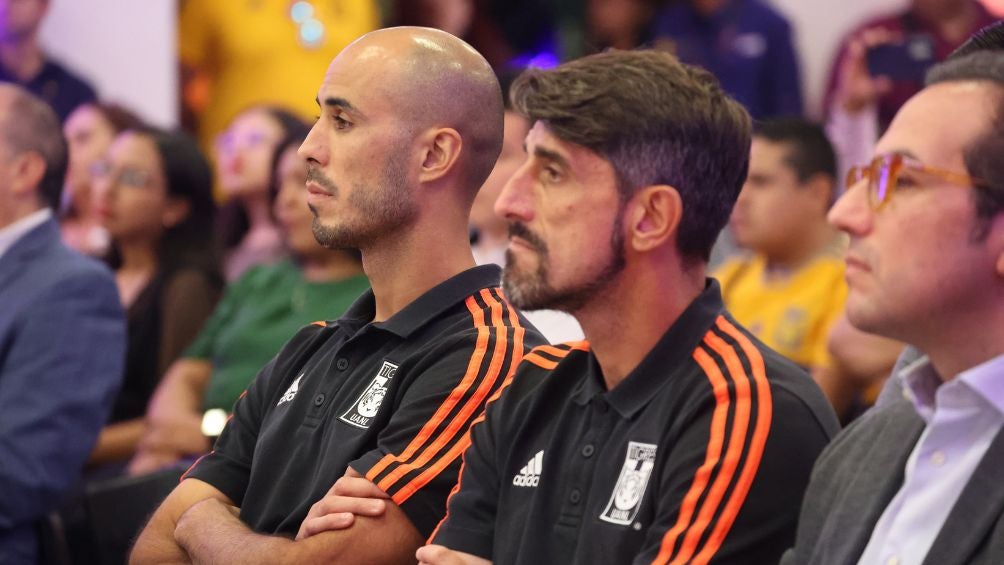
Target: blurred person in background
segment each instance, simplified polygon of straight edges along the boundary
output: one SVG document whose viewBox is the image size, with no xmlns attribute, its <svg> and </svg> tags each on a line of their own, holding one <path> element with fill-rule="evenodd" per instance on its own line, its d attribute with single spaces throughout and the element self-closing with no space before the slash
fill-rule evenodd
<svg viewBox="0 0 1004 565">
<path fill-rule="evenodd" d="M 103 466 L 110 473 L 116 473 L 133 454 L 144 429 L 143 418 L 150 398 L 163 373 L 194 339 L 216 302 L 222 282 L 218 273 L 212 235 L 213 207 L 210 168 L 193 140 L 184 135 L 146 128 L 126 131 L 115 138 L 104 159 L 96 162 L 92 170 L 94 177 L 93 194 L 95 210 L 112 240 L 108 261 L 115 273 L 120 299 L 128 313 L 128 346 L 123 384 L 112 411 L 109 425 L 103 430 L 89 462 Z"/>
<path fill-rule="evenodd" d="M 216 137 L 241 110 L 256 104 L 272 104 L 292 109 L 305 119 L 317 115 L 314 103 L 302 93 L 314 91 L 316 77 L 322 75 L 333 57 L 353 39 L 380 26 L 380 15 L 377 0 L 181 0 L 178 28 L 178 41 L 182 80 L 183 120 L 190 131 L 197 131 L 202 147 L 208 150 Z"/>
<path fill-rule="evenodd" d="M 224 251 L 223 273 L 227 281 L 234 281 L 253 265 L 273 263 L 283 257 L 286 252 L 279 229 L 272 213 L 271 197 L 269 193 L 272 160 L 277 144 L 290 132 L 300 128 L 303 122 L 290 112 L 273 106 L 256 106 L 239 113 L 215 142 L 215 149 L 218 184 L 230 201 L 221 210 L 219 216 L 219 229 Z"/>
<path fill-rule="evenodd" d="M 943 60 L 972 34 L 997 19 L 977 0 L 911 0 L 902 11 L 869 20 L 857 27 L 842 40 L 830 69 L 823 105 L 829 135 L 837 151 L 841 178 L 849 166 L 869 160 L 876 141 L 885 130 L 900 107 L 923 87 L 924 73 L 931 65 Z"/>
<path fill-rule="evenodd" d="M 318 244 L 311 229 L 312 217 L 306 201 L 306 162 L 295 153 L 309 129 L 303 124 L 278 145 L 273 163 L 273 209 L 291 257 L 273 264 L 253 267 L 230 286 L 196 340 L 169 369 L 154 394 L 147 412 L 146 429 L 138 450 L 129 467 L 129 474 L 143 474 L 209 451 L 212 437 L 218 435 L 226 415 L 257 373 L 301 327 L 318 319 L 336 319 L 369 286 L 358 257 L 353 251 L 328 249 Z"/>
<path fill-rule="evenodd" d="M 96 100 L 94 88 L 83 79 L 48 57 L 39 43 L 39 30 L 51 0 L 0 0 L 0 82 L 10 82 L 19 84 L 49 104 L 63 121 L 78 105 Z"/>
<path fill-rule="evenodd" d="M 63 130 L 69 146 L 69 164 L 64 191 L 60 222 L 61 235 L 65 244 L 82 253 L 93 256 L 102 256 L 107 252 L 109 243 L 108 236 L 94 212 L 91 196 L 91 166 L 102 157 L 116 136 L 123 131 L 140 127 L 143 123 L 136 115 L 121 106 L 98 102 L 88 102 L 78 107 L 68 116 L 63 125 Z"/>
<path fill-rule="evenodd" d="M 0 85 L 0 345 L 0 469 L 0 564 L 27 565 L 37 563 L 39 547 L 36 532 L 38 522 L 54 510 L 73 487 L 111 407 L 121 381 L 125 336 L 125 318 L 110 271 L 98 262 L 81 256 L 62 245 L 52 211 L 58 208 L 68 157 L 58 118 L 47 104 L 19 86 Z"/>
<path fill-rule="evenodd" d="M 790 24 L 785 17 L 762 0 L 683 0 L 672 3 L 658 13 L 653 24 L 656 46 L 668 41 L 669 47 L 683 62 L 703 67 L 716 75 L 725 90 L 743 104 L 755 120 L 803 115 L 801 75 Z"/>
</svg>

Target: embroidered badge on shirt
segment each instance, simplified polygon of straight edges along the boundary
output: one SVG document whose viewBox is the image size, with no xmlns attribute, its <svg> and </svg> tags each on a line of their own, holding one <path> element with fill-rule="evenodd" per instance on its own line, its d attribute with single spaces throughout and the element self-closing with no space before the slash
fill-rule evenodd
<svg viewBox="0 0 1004 565">
<path fill-rule="evenodd" d="M 631 441 L 628 445 L 625 460 L 612 495 L 600 517 L 601 520 L 621 525 L 630 525 L 637 515 L 653 469 L 657 447 L 656 445 Z"/>
<path fill-rule="evenodd" d="M 346 423 L 361 428 L 368 428 L 373 418 L 377 413 L 388 391 L 388 385 L 399 366 L 385 360 L 378 374 L 353 405 L 339 418 Z"/>
</svg>

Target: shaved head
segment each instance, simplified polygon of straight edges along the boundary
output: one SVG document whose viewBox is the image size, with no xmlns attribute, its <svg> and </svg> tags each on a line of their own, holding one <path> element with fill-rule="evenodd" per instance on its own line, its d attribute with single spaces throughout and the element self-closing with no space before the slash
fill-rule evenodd
<svg viewBox="0 0 1004 565">
<path fill-rule="evenodd" d="M 362 36 L 343 50 L 333 62 L 329 72 L 348 61 L 353 65 L 379 65 L 382 70 L 379 83 L 374 85 L 374 93 L 384 97 L 416 132 L 433 127 L 453 128 L 461 135 L 463 147 L 458 164 L 462 172 L 462 180 L 471 200 L 492 169 L 501 150 L 503 129 L 503 103 L 501 90 L 495 74 L 485 59 L 468 44 L 448 33 L 436 29 L 415 27 L 397 27 L 378 30 Z"/>
</svg>

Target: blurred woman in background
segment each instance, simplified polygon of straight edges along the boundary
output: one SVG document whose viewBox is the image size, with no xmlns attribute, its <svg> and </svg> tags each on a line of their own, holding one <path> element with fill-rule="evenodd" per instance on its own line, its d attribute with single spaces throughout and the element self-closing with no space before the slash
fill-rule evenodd
<svg viewBox="0 0 1004 565">
<path fill-rule="evenodd" d="M 108 424 L 101 433 L 91 459 L 91 464 L 121 463 L 131 457 L 143 431 L 143 415 L 161 375 L 194 339 L 216 302 L 222 283 L 213 244 L 212 225 L 215 209 L 211 194 L 212 180 L 209 166 L 193 140 L 184 135 L 145 128 L 125 131 L 114 139 L 104 158 L 92 166 L 94 211 L 112 240 L 107 262 L 115 271 L 120 297 L 128 312 L 128 349 L 123 382 Z"/>
</svg>

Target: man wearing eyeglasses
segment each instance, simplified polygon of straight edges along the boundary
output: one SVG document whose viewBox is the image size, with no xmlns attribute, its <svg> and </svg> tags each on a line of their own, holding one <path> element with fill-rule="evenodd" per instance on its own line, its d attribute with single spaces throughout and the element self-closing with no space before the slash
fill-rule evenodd
<svg viewBox="0 0 1004 565">
<path fill-rule="evenodd" d="M 1004 390 L 1000 380 L 1004 375 L 1004 59 L 999 52 L 979 52 L 947 61 L 931 70 L 927 86 L 900 110 L 876 148 L 876 157 L 869 165 L 851 170 L 848 190 L 829 213 L 830 222 L 851 236 L 847 257 L 847 318 L 859 329 L 904 341 L 926 354 L 893 375 L 894 384 L 903 390 L 841 433 L 818 460 L 803 506 L 796 544 L 782 563 L 845 564 L 1004 563 L 1004 488 L 999 475 L 1004 463 Z"/>
</svg>

